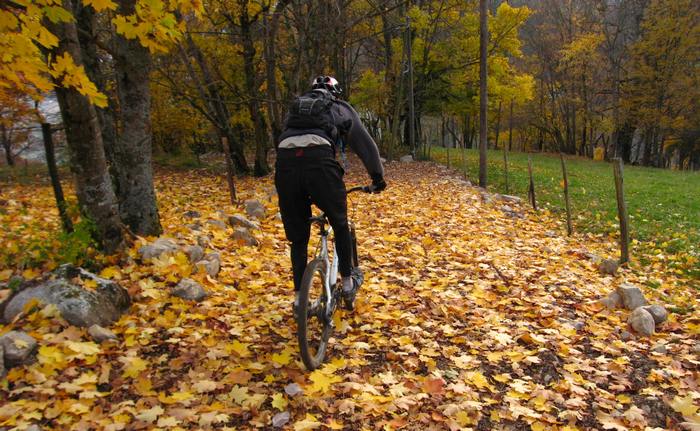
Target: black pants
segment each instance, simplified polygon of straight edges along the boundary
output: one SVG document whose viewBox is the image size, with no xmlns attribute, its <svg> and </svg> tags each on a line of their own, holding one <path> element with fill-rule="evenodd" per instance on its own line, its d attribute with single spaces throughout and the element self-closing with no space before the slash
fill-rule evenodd
<svg viewBox="0 0 700 431">
<path fill-rule="evenodd" d="M 339 261 L 339 271 L 342 276 L 351 276 L 351 240 L 347 217 L 347 206 L 345 185 L 343 180 L 344 170 L 335 159 L 333 149 L 327 145 L 296 149 L 279 149 L 277 155 L 275 182 L 279 199 L 279 205 L 287 239 L 291 242 L 291 257 L 295 292 L 299 290 L 307 261 L 307 251 L 310 234 L 311 203 L 313 203 L 325 213 L 334 231 L 336 250 Z"/>
</svg>

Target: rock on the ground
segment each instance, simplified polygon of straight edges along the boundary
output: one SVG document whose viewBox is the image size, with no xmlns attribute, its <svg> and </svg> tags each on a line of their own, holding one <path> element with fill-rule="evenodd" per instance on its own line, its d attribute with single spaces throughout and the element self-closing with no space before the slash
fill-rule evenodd
<svg viewBox="0 0 700 431">
<path fill-rule="evenodd" d="M 507 195 L 498 195 L 498 197 L 502 200 L 513 203 L 518 204 L 522 203 L 522 198 L 518 197 L 519 196 Z"/>
<path fill-rule="evenodd" d="M 244 244 L 248 246 L 258 246 L 258 240 L 251 234 L 249 230 L 243 227 L 236 227 L 232 236 L 233 239 Z"/>
<path fill-rule="evenodd" d="M 631 314 L 628 320 L 628 322 L 634 331 L 640 335 L 649 336 L 653 335 L 655 331 L 655 323 L 653 318 L 651 314 L 642 307 L 637 307 Z"/>
<path fill-rule="evenodd" d="M 698 342 L 691 348 L 691 352 L 695 353 L 696 354 L 700 354 L 700 342 Z"/>
<path fill-rule="evenodd" d="M 193 300 L 197 302 L 200 302 L 206 298 L 207 293 L 201 285 L 193 280 L 188 278 L 184 278 L 173 288 L 172 293 L 175 296 L 188 300 Z"/>
<path fill-rule="evenodd" d="M 170 239 L 164 238 L 157 238 L 153 243 L 147 244 L 141 247 L 138 252 L 141 259 L 152 259 L 160 257 L 163 253 L 173 253 L 177 251 L 178 247 L 176 243 Z"/>
<path fill-rule="evenodd" d="M 214 252 L 208 254 L 201 260 L 194 265 L 199 271 L 203 271 L 207 273 L 210 277 L 216 277 L 220 271 L 221 267 L 221 256 L 218 252 Z"/>
<path fill-rule="evenodd" d="M 130 307 L 131 302 L 128 291 L 115 282 L 99 277 L 81 268 L 68 264 L 61 266 L 47 277 L 36 284 L 20 291 L 7 302 L 2 316 L 7 323 L 23 310 L 25 304 L 32 300 L 36 299 L 45 304 L 54 304 L 64 319 L 74 326 L 87 327 L 96 324 L 103 326 L 108 326 Z M 73 282 L 76 277 L 94 282 L 96 287 L 89 289 Z"/>
<path fill-rule="evenodd" d="M 4 366 L 9 368 L 28 363 L 32 361 L 37 347 L 37 343 L 35 339 L 29 335 L 21 331 L 10 331 L 2 336 L 0 339 L 0 344 L 4 352 L 3 358 L 4 360 Z"/>
<path fill-rule="evenodd" d="M 657 304 L 652 305 L 643 307 L 651 314 L 654 320 L 657 325 L 662 323 L 666 321 L 668 317 L 668 313 L 664 306 Z"/>
<path fill-rule="evenodd" d="M 266 211 L 265 207 L 259 200 L 255 199 L 249 199 L 244 202 L 246 214 L 250 217 L 253 218 L 261 219 L 265 217 Z"/>
<path fill-rule="evenodd" d="M 633 339 L 633 336 L 629 331 L 623 330 L 620 335 L 621 340 L 627 342 L 625 341 L 629 341 Z"/>
<path fill-rule="evenodd" d="M 601 274 L 608 275 L 615 275 L 619 267 L 618 261 L 613 259 L 605 259 L 598 264 L 598 269 Z"/>
<path fill-rule="evenodd" d="M 644 306 L 648 304 L 640 288 L 634 285 L 626 283 L 624 283 L 618 287 L 617 291 L 622 298 L 622 302 L 625 308 L 629 310 L 635 310 L 639 307 Z"/>
<path fill-rule="evenodd" d="M 194 263 L 200 261 L 204 256 L 204 251 L 202 247 L 198 245 L 192 245 L 184 248 L 184 251 L 187 256 L 190 263 Z"/>
<path fill-rule="evenodd" d="M 399 161 L 403 163 L 407 163 L 412 162 L 414 161 L 413 156 L 409 154 L 410 155 L 407 155 L 400 157 Z"/>
<path fill-rule="evenodd" d="M 283 411 L 285 412 L 280 412 L 274 415 L 272 419 L 272 423 L 273 427 L 281 428 L 282 427 L 289 422 L 290 417 L 290 413 L 287 411 Z"/>
<path fill-rule="evenodd" d="M 219 220 L 207 220 L 207 224 L 219 229 L 226 229 L 226 225 L 223 221 Z"/>
<path fill-rule="evenodd" d="M 489 204 L 492 202 L 493 202 L 494 198 L 493 194 L 487 192 L 482 190 L 480 193 L 482 200 L 484 203 Z"/>
<path fill-rule="evenodd" d="M 552 238 L 558 237 L 560 235 L 555 231 L 551 230 L 547 230 L 544 235 L 547 237 Z"/>
<path fill-rule="evenodd" d="M 212 238 L 210 236 L 206 235 L 201 235 L 197 237 L 197 243 L 200 247 L 204 248 L 208 247 L 210 243 Z"/>
<path fill-rule="evenodd" d="M 573 326 L 576 331 L 580 331 L 584 329 L 585 327 L 585 322 L 581 321 L 577 321 L 573 323 Z"/>
<path fill-rule="evenodd" d="M 614 309 L 620 307 L 622 304 L 622 299 L 620 295 L 617 291 L 613 291 L 604 298 L 600 299 L 599 302 L 609 309 Z"/>
<path fill-rule="evenodd" d="M 183 215 L 184 217 L 189 218 L 200 218 L 201 216 L 200 212 L 193 210 L 187 210 Z"/>
<path fill-rule="evenodd" d="M 88 332 L 95 342 L 100 343 L 107 340 L 116 340 L 117 336 L 110 330 L 99 325 L 93 325 L 88 328 Z"/>
<path fill-rule="evenodd" d="M 660 343 L 658 344 L 657 344 L 652 348 L 652 352 L 663 354 L 669 353 L 668 352 L 666 345 Z"/>
<path fill-rule="evenodd" d="M 4 358 L 4 349 L 1 343 L 0 346 L 0 379 L 4 378 L 6 373 L 5 363 Z"/>
<path fill-rule="evenodd" d="M 256 223 L 249 220 L 245 217 L 241 215 L 233 215 L 228 217 L 228 223 L 233 227 L 243 227 L 249 229 L 259 229 L 259 225 Z"/>
</svg>

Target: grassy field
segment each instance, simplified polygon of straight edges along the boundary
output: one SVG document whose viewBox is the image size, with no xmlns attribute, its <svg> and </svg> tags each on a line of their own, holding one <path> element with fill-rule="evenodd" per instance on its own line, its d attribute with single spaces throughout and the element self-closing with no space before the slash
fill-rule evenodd
<svg viewBox="0 0 700 431">
<path fill-rule="evenodd" d="M 624 171 L 625 191 L 631 222 L 631 236 L 635 242 L 636 257 L 642 265 L 649 264 L 654 257 L 665 261 L 672 270 L 684 273 L 692 278 L 700 279 L 700 173 L 674 171 L 625 165 Z M 616 235 L 618 227 L 613 170 L 611 163 L 573 157 L 566 158 L 574 226 L 574 230 Z M 564 213 L 563 183 L 559 155 L 532 154 L 534 180 L 538 204 L 551 211 Z M 527 197 L 528 177 L 528 153 L 509 153 L 509 194 Z M 464 172 L 472 182 L 478 183 L 478 152 L 474 150 L 461 151 L 452 149 L 450 153 L 450 165 Z M 502 151 L 488 151 L 488 180 L 490 190 L 506 193 Z M 431 159 L 447 165 L 447 150 L 433 147 L 430 152 Z"/>
</svg>

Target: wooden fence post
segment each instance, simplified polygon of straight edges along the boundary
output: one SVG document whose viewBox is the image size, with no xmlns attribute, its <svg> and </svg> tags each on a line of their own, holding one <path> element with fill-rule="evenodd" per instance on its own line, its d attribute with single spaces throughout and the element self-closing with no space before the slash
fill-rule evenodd
<svg viewBox="0 0 700 431">
<path fill-rule="evenodd" d="M 506 194 L 510 194 L 509 187 L 509 181 L 508 164 L 509 166 L 508 159 L 508 149 L 506 145 L 504 145 L 503 154 L 504 166 L 505 188 Z"/>
<path fill-rule="evenodd" d="M 235 205 L 237 200 L 236 196 L 236 192 L 234 180 L 235 167 L 232 160 L 230 150 L 228 139 L 224 135 L 221 139 L 224 152 L 227 170 L 226 176 L 229 190 L 230 194 L 231 204 Z"/>
<path fill-rule="evenodd" d="M 529 156 L 528 159 L 529 184 L 528 192 L 528 196 L 531 202 L 533 209 L 537 212 L 537 207 L 535 191 L 535 187 L 533 178 L 532 167 L 532 163 L 531 156 Z"/>
<path fill-rule="evenodd" d="M 629 262 L 629 218 L 626 204 L 624 196 L 623 171 L 623 163 L 621 158 L 614 158 L 613 163 L 618 211 L 618 217 L 620 225 L 620 263 L 623 264 Z"/>
<path fill-rule="evenodd" d="M 571 212 L 570 203 L 569 188 L 568 177 L 567 173 L 566 164 L 562 153 L 560 153 L 560 157 L 563 177 L 564 189 L 565 204 L 567 225 L 567 232 L 569 236 L 572 235 L 573 231 Z"/>
<path fill-rule="evenodd" d="M 67 207 L 61 185 L 55 157 L 55 151 L 52 138 L 51 124 L 47 123 L 42 123 L 41 126 L 47 166 L 49 173 L 61 221 L 65 232 L 69 233 L 73 232 L 73 227 L 71 219 L 67 212 Z"/>
</svg>

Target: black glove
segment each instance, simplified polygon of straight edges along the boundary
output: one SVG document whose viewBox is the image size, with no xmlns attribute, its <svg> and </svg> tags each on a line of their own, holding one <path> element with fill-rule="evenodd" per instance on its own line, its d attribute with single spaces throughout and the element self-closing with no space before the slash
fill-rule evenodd
<svg viewBox="0 0 700 431">
<path fill-rule="evenodd" d="M 382 191 L 386 188 L 387 185 L 382 175 L 380 174 L 373 174 L 372 176 L 371 174 L 372 180 L 372 184 L 371 188 L 372 188 L 371 192 L 374 193 L 378 193 Z"/>
</svg>

